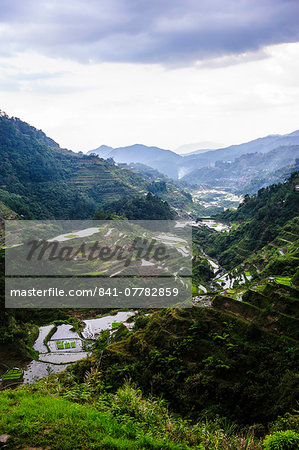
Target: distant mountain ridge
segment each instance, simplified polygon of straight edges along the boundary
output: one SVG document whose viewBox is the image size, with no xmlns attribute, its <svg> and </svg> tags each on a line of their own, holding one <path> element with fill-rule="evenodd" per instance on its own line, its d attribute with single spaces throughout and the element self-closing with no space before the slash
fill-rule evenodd
<svg viewBox="0 0 299 450">
<path fill-rule="evenodd" d="M 287 168 L 293 166 L 297 158 L 299 158 L 299 145 L 290 145 L 288 146 L 281 146 L 266 153 L 246 153 L 237 158 L 232 161 L 216 161 L 213 166 L 196 169 L 184 176 L 181 180 L 194 184 L 200 184 L 204 183 L 216 187 L 225 187 L 230 189 L 241 190 L 255 178 L 266 179 L 268 175 L 282 168 Z"/>
<path fill-rule="evenodd" d="M 218 161 L 232 162 L 243 155 L 257 153 L 267 153 L 280 147 L 299 145 L 299 129 L 293 132 L 285 135 L 271 135 L 240 144 L 212 150 L 200 149 L 186 155 L 179 155 L 175 152 L 157 147 L 150 147 L 140 144 L 135 144 L 131 146 L 114 148 L 103 145 L 94 150 L 90 150 L 87 154 L 96 153 L 103 159 L 112 158 L 118 163 L 141 163 L 149 166 L 173 178 L 183 178 L 188 181 L 186 178 L 192 171 L 213 166 Z M 275 167 L 278 169 L 283 166 Z"/>
<path fill-rule="evenodd" d="M 249 142 L 237 145 L 233 145 L 228 147 L 199 154 L 194 154 L 184 157 L 183 164 L 181 168 L 181 172 L 183 176 L 188 174 L 194 170 L 206 167 L 214 166 L 217 161 L 231 162 L 245 154 L 261 153 L 265 154 L 280 147 L 295 145 L 299 145 L 299 129 L 289 134 L 283 135 L 272 135 L 261 138 L 259 138 Z"/>
<path fill-rule="evenodd" d="M 293 139 L 299 138 L 299 130 L 295 131 L 284 135 L 276 134 L 270 135 L 260 138 L 254 139 L 254 140 L 239 144 L 235 144 L 225 147 L 220 147 L 214 150 L 218 151 L 234 149 L 238 151 L 243 148 L 246 150 L 245 153 L 257 151 L 261 151 L 262 148 L 264 153 L 271 150 L 269 149 L 275 148 L 277 144 L 281 145 L 281 138 L 284 142 L 289 144 L 293 143 Z M 185 156 L 189 156 L 196 155 L 199 151 L 201 154 L 202 150 L 200 149 L 192 152 Z M 212 148 L 207 151 L 214 151 Z M 290 142 L 286 142 L 289 138 Z"/>
<path fill-rule="evenodd" d="M 221 144 L 210 141 L 204 141 L 197 143 L 193 143 L 182 145 L 175 149 L 175 152 L 184 156 L 191 155 L 189 154 L 196 153 L 202 153 L 210 150 L 214 150 L 224 147 Z"/>
<path fill-rule="evenodd" d="M 136 144 L 125 147 L 113 148 L 103 145 L 93 150 L 88 151 L 87 154 L 91 154 L 94 153 L 105 159 L 109 158 L 113 158 L 116 163 L 142 163 L 160 171 L 170 177 L 177 178 L 177 166 L 183 157 L 170 150 L 161 149 L 161 148 L 153 146 L 148 146 L 141 144 Z"/>
</svg>

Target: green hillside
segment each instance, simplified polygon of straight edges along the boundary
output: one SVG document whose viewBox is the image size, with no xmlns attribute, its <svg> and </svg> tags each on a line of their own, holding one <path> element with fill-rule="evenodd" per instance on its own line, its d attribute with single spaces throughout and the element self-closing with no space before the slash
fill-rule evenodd
<svg viewBox="0 0 299 450">
<path fill-rule="evenodd" d="M 290 177 L 292 172 L 298 172 L 299 168 L 299 158 L 296 158 L 295 163 L 281 168 L 273 171 L 267 174 L 267 176 L 263 176 L 260 174 L 256 177 L 251 180 L 249 184 L 242 188 L 240 191 L 241 194 L 249 194 L 251 195 L 255 193 L 260 189 L 272 184 L 276 184 L 280 182 L 284 182 L 285 179 Z"/>
<path fill-rule="evenodd" d="M 7 448 L 88 448 L 224 449 L 263 449 L 267 433 L 292 443 L 294 450 L 299 437 L 294 431 L 298 425 L 297 405 L 299 280 L 298 265 L 299 230 L 298 207 L 298 171 L 286 181 L 261 189 L 254 195 L 245 197 L 237 210 L 227 210 L 216 216 L 214 220 L 225 224 L 220 232 L 201 224 L 193 233 L 193 277 L 194 307 L 185 309 L 136 310 L 132 328 L 115 321 L 111 334 L 107 328 L 91 343 L 91 355 L 69 366 L 59 374 L 53 374 L 33 384 L 11 389 L 1 385 L 0 400 L 0 435 L 8 435 Z M 43 133 L 18 120 L 0 114 L 1 183 L 0 188 L 0 212 L 3 219 L 22 218 L 116 218 L 115 214 L 132 219 L 174 219 L 174 209 L 188 214 L 193 207 L 191 197 L 177 185 L 152 175 L 144 177 L 93 156 L 85 156 L 62 149 Z M 4 309 L 4 275 L 0 280 L 0 345 L 1 373 L 30 361 L 38 364 L 38 351 L 33 349 L 40 325 L 69 325 L 79 333 L 84 329 L 82 320 L 106 315 L 111 310 L 45 309 Z M 4 274 L 4 250 L 0 250 L 0 272 Z M 224 281 L 225 276 L 232 280 L 228 288 Z"/>
<path fill-rule="evenodd" d="M 48 137 L 41 131 L 16 118 L 10 118 L 2 112 L 0 118 L 0 153 L 1 157 L 0 176 L 0 204 L 3 211 L 11 210 L 20 216 L 29 219 L 77 219 L 92 218 L 95 212 L 103 205 L 119 200 L 124 197 L 136 196 L 143 196 L 152 189 L 147 177 L 143 178 L 129 170 L 117 167 L 109 162 L 92 155 L 85 155 L 60 148 L 58 144 Z M 164 190 L 157 193 L 161 198 L 179 211 L 183 211 L 188 203 L 192 209 L 192 199 L 183 191 L 169 182 Z"/>
<path fill-rule="evenodd" d="M 163 399 L 145 398 L 139 388 L 127 382 L 113 394 L 102 393 L 96 380 L 100 374 L 97 370 L 86 374 L 90 382 L 84 386 L 76 384 L 73 378 L 69 373 L 69 385 L 66 390 L 60 380 L 53 376 L 30 387 L 0 393 L 0 430 L 5 430 L 6 448 L 99 449 L 112 449 L 129 450 L 142 449 L 171 450 L 206 449 L 239 450 L 246 443 L 246 449 L 262 449 L 262 441 L 254 436 L 254 430 L 237 430 L 235 426 L 231 428 L 220 419 L 193 424 L 170 413 Z M 289 431 L 297 437 L 295 431 Z"/>
<path fill-rule="evenodd" d="M 280 414 L 292 409 L 297 402 L 294 395 L 296 382 L 295 368 L 296 352 L 296 320 L 294 316 L 297 311 L 298 299 L 296 305 L 291 302 L 290 294 L 268 285 L 266 293 L 260 294 L 250 291 L 247 301 L 238 302 L 220 295 L 216 296 L 210 308 L 196 308 L 185 310 L 167 310 L 155 313 L 151 318 L 139 323 L 135 333 L 120 341 L 109 345 L 103 355 L 101 346 L 93 355 L 90 360 L 82 361 L 76 365 L 75 372 L 79 380 L 83 381 L 82 377 L 86 370 L 96 366 L 100 357 L 103 382 L 114 390 L 120 386 L 124 377 L 135 381 L 144 391 L 158 396 L 162 394 L 167 399 L 174 410 L 188 417 L 195 418 L 213 417 L 218 414 L 241 423 L 266 423 Z M 290 300 L 288 309 L 282 307 L 286 298 Z M 260 296 L 264 298 L 265 302 L 256 306 Z M 269 310 L 270 300 L 275 303 Z M 299 294 L 294 291 L 292 295 Z"/>
<path fill-rule="evenodd" d="M 229 223 L 233 226 L 232 230 L 226 234 L 220 233 L 210 229 L 202 228 L 197 232 L 195 237 L 197 242 L 203 246 L 208 254 L 217 258 L 222 266 L 228 269 L 232 269 L 243 262 L 252 255 L 256 254 L 258 260 L 261 253 L 257 254 L 260 250 L 272 242 L 272 247 L 283 248 L 294 242 L 298 238 L 297 221 L 291 221 L 299 215 L 298 193 L 295 186 L 299 184 L 298 172 L 294 172 L 286 182 L 273 185 L 259 190 L 257 194 L 250 196 L 246 195 L 243 202 L 239 206 L 237 210 L 228 210 L 215 216 L 217 220 Z M 291 248 L 290 250 L 293 256 L 296 257 Z"/>
<path fill-rule="evenodd" d="M 25 218 L 83 219 L 92 216 L 100 204 L 119 199 L 124 195 L 141 194 L 146 191 L 146 183 L 139 177 L 128 171 L 123 171 L 103 160 L 78 154 L 62 149 L 42 132 L 19 120 L 2 114 L 0 118 L 0 148 L 1 158 L 0 181 L 0 199 L 3 204 Z"/>
</svg>

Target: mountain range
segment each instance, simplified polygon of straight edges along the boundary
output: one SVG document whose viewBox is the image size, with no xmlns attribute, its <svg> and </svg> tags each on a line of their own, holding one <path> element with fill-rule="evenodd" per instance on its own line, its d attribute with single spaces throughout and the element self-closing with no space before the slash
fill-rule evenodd
<svg viewBox="0 0 299 450">
<path fill-rule="evenodd" d="M 242 185 L 248 184 L 256 175 L 260 168 L 261 159 L 258 155 L 267 153 L 277 150 L 266 157 L 261 157 L 264 161 L 264 175 L 270 172 L 295 163 L 296 158 L 299 158 L 299 135 L 299 129 L 289 134 L 283 135 L 271 135 L 245 143 L 212 150 L 199 149 L 186 155 L 179 155 L 175 152 L 157 147 L 149 147 L 144 145 L 138 144 L 126 147 L 113 148 L 103 145 L 93 150 L 89 150 L 88 154 L 94 153 L 105 159 L 112 158 L 117 163 L 142 163 L 155 169 L 170 177 L 183 180 L 192 184 L 203 184 L 209 182 L 210 178 L 214 182 L 215 169 L 220 168 L 222 162 L 229 164 L 236 164 L 242 170 L 243 164 L 246 159 L 251 160 L 250 164 L 252 177 L 248 172 L 245 177 L 243 172 L 236 172 L 235 175 L 241 181 L 234 186 L 237 190 Z M 238 161 L 236 160 L 244 155 L 256 155 L 247 157 Z M 288 158 L 285 157 L 285 151 L 288 155 Z M 229 167 L 232 168 L 236 169 L 235 165 Z M 198 170 L 205 168 L 205 170 L 200 171 Z"/>
<path fill-rule="evenodd" d="M 262 179 L 268 177 L 272 173 L 280 169 L 296 164 L 296 158 L 299 158 L 299 145 L 289 145 L 279 147 L 266 153 L 261 153 L 257 152 L 244 154 L 232 161 L 216 161 L 213 166 L 199 168 L 194 170 L 183 177 L 182 180 L 194 184 L 206 184 L 210 186 L 242 191 L 243 187 L 248 185 L 257 177 Z M 271 184 L 271 179 L 268 183 Z M 299 159 L 297 160 L 299 164 Z"/>
<path fill-rule="evenodd" d="M 100 157 L 105 159 L 109 158 L 113 158 L 116 163 L 141 163 L 149 166 L 173 178 L 177 178 L 178 168 L 180 165 L 183 158 L 182 156 L 177 154 L 173 151 L 162 149 L 158 147 L 142 145 L 143 144 L 137 144 L 125 147 L 114 148 L 103 145 L 93 150 L 87 152 L 87 154 L 96 154 Z"/>
<path fill-rule="evenodd" d="M 0 407 L 0 441 L 8 448 L 44 448 L 187 449 L 272 449 L 277 446 L 268 445 L 270 439 L 282 449 L 298 449 L 298 416 L 296 412 L 298 385 L 298 332 L 299 244 L 298 193 L 299 173 L 293 172 L 287 181 L 283 177 L 299 162 L 293 161 L 298 152 L 298 131 L 288 136 L 263 138 L 261 146 L 249 143 L 234 149 L 223 149 L 183 157 L 161 149 L 134 145 L 127 154 L 135 158 L 133 164 L 117 166 L 110 159 L 113 148 L 101 147 L 107 161 L 91 154 L 85 155 L 63 149 L 40 130 L 0 112 L 0 216 L 9 219 L 82 219 L 96 217 L 101 220 L 111 213 L 110 219 L 144 218 L 144 212 L 154 218 L 172 218 L 172 212 L 164 199 L 174 208 L 178 205 L 188 214 L 193 205 L 191 195 L 183 191 L 179 182 L 159 174 L 152 166 L 151 156 L 167 166 L 167 157 L 174 162 L 172 168 L 183 168 L 182 161 L 217 158 L 209 167 L 193 166 L 185 182 L 222 184 L 241 190 L 243 182 L 255 192 L 252 196 L 246 195 L 236 210 L 228 209 L 214 216 L 211 227 L 203 217 L 192 223 L 192 282 L 193 306 L 189 308 L 134 308 L 126 322 L 116 321 L 117 306 L 99 309 L 57 308 L 5 308 L 5 250 L 0 246 Z M 108 324 L 93 341 L 84 338 L 83 325 L 103 319 Z M 26 379 L 16 379 L 16 366 L 31 372 L 38 366 L 37 378 L 52 375 L 29 385 Z M 68 366 L 51 362 L 50 357 L 72 356 L 77 353 L 81 359 Z M 284 182 L 256 190 L 261 184 L 269 183 L 269 171 Z M 63 333 L 53 349 L 50 345 L 55 332 Z M 100 273 L 92 263 L 92 273 L 101 285 Z M 147 159 L 140 163 L 135 162 L 140 150 Z M 87 352 L 74 351 L 79 341 Z M 216 221 L 226 227 L 216 230 Z M 173 293 L 179 306 L 181 298 Z M 122 277 L 122 287 L 129 281 Z M 15 388 L 21 381 L 27 385 Z M 113 154 L 122 154 L 125 148 Z"/>
</svg>

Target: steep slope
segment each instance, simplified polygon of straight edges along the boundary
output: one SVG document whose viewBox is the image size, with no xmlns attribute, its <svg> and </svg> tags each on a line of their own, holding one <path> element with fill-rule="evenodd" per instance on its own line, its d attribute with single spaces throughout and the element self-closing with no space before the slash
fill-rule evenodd
<svg viewBox="0 0 299 450">
<path fill-rule="evenodd" d="M 65 393 L 66 398 L 59 398 L 55 392 L 46 392 L 42 387 L 37 394 L 35 385 L 31 392 L 27 388 L 0 392 L 0 403 L 0 432 L 6 432 L 2 436 L 7 436 L 8 440 L 5 448 L 15 449 L 19 448 L 28 449 L 46 448 L 57 449 L 108 449 L 133 450 L 146 448 L 159 449 L 179 450 L 183 448 L 187 450 L 194 448 L 184 443 L 177 443 L 175 437 L 171 437 L 171 432 L 167 433 L 166 423 L 172 419 L 166 410 L 156 405 L 154 401 L 145 405 L 149 411 L 154 411 L 156 416 L 152 418 L 152 425 L 156 425 L 155 432 L 150 430 L 145 417 L 138 417 L 134 420 L 124 413 L 114 417 L 111 410 L 97 407 L 91 400 L 80 405 Z M 136 390 L 136 398 L 142 403 L 139 392 Z M 120 391 L 118 395 L 120 401 L 122 396 Z M 85 395 L 85 400 L 89 400 L 89 395 Z M 102 402 L 109 399 L 101 398 Z M 158 422 L 162 419 L 165 424 Z M 123 394 L 127 394 L 124 388 Z"/>
<path fill-rule="evenodd" d="M 294 173 L 285 183 L 268 187 L 252 197 L 247 196 L 237 211 L 228 211 L 218 215 L 218 219 L 228 221 L 234 226 L 230 232 L 218 232 L 203 228 L 194 234 L 194 247 L 201 245 L 210 254 L 218 257 L 224 266 L 237 271 L 239 267 L 244 271 L 256 266 L 256 273 L 250 274 L 240 296 L 234 295 L 235 290 L 224 292 L 220 285 L 219 292 L 209 292 L 199 296 L 201 306 L 184 310 L 170 309 L 137 319 L 133 334 L 129 334 L 114 342 L 102 339 L 96 344 L 96 350 L 89 360 L 78 363 L 74 370 L 78 381 L 82 383 L 85 371 L 100 364 L 104 384 L 115 390 L 126 377 L 137 383 L 146 392 L 164 396 L 174 410 L 197 420 L 202 417 L 213 418 L 218 414 L 242 424 L 265 423 L 293 409 L 296 401 L 296 360 L 298 337 L 298 263 L 299 259 L 298 250 L 298 173 Z M 199 264 L 193 281 L 208 281 L 213 275 L 204 261 L 200 261 L 200 253 L 194 249 L 193 254 Z"/>
<path fill-rule="evenodd" d="M 26 218 L 83 218 L 90 217 L 101 204 L 118 199 L 125 195 L 129 195 L 146 192 L 145 183 L 141 178 L 129 171 L 122 170 L 107 162 L 96 157 L 86 156 L 62 149 L 42 132 L 18 119 L 10 118 L 2 113 L 0 120 L 0 148 L 1 156 L 0 179 L 0 200 L 9 208 Z"/>
<path fill-rule="evenodd" d="M 146 179 L 131 171 L 119 167 L 96 156 L 79 154 L 61 148 L 41 131 L 16 118 L 10 118 L 4 113 L 0 114 L 0 153 L 1 157 L 0 176 L 0 205 L 4 215 L 11 211 L 25 218 L 52 219 L 81 219 L 91 217 L 102 206 L 125 197 L 142 196 L 156 188 Z M 164 190 L 155 193 L 178 209 L 184 209 L 186 203 L 192 205 L 192 199 L 176 186 L 170 184 L 164 186 Z"/>
<path fill-rule="evenodd" d="M 233 225 L 233 229 L 228 233 L 219 233 L 210 229 L 209 230 L 202 228 L 196 233 L 196 239 L 199 244 L 203 246 L 206 252 L 211 256 L 217 257 L 221 265 L 229 270 L 242 263 L 253 254 L 259 251 L 272 242 L 275 247 L 275 239 L 285 239 L 285 233 L 289 232 L 291 226 L 295 227 L 296 222 L 291 221 L 299 216 L 298 195 L 297 187 L 299 182 L 298 172 L 294 172 L 288 180 L 283 183 L 260 189 L 257 194 L 250 197 L 246 195 L 243 202 L 239 206 L 237 210 L 233 211 L 228 210 L 216 216 L 221 221 L 228 222 Z M 283 243 L 279 243 L 278 248 L 283 247 Z M 294 228 L 294 234 L 296 239 L 296 228 Z M 291 243 L 295 240 L 293 235 L 291 240 Z"/>
<path fill-rule="evenodd" d="M 264 188 L 272 184 L 276 184 L 280 182 L 284 182 L 285 179 L 290 177 L 291 173 L 294 172 L 299 171 L 299 158 L 296 158 L 295 162 L 279 169 L 269 172 L 266 177 L 262 177 L 259 175 L 251 180 L 249 184 L 241 188 L 240 193 L 243 194 L 247 194 L 251 195 L 257 192 L 259 189 Z"/>
<path fill-rule="evenodd" d="M 243 272 L 245 270 L 249 272 L 254 279 L 259 279 L 271 276 L 280 277 L 277 279 L 283 282 L 281 277 L 289 277 L 293 276 L 299 266 L 299 217 L 295 217 L 287 222 L 282 228 L 275 238 L 271 241 L 259 251 L 251 255 L 243 261 Z"/>
<path fill-rule="evenodd" d="M 253 285 L 243 293 L 242 302 L 227 295 L 205 294 L 210 301 L 208 308 L 195 307 L 183 310 L 173 309 L 158 311 L 148 311 L 136 320 L 133 331 L 122 328 L 112 336 L 104 333 L 96 342 L 92 356 L 75 364 L 70 371 L 57 377 L 53 376 L 40 382 L 43 398 L 39 394 L 39 387 L 34 386 L 35 398 L 28 402 L 26 398 L 29 388 L 16 390 L 17 394 L 3 395 L 3 433 L 6 425 L 13 438 L 13 443 L 31 445 L 44 445 L 47 439 L 47 433 L 51 433 L 51 440 L 65 438 L 68 427 L 73 427 L 61 409 L 69 407 L 75 416 L 76 412 L 90 423 L 91 430 L 97 432 L 97 443 L 106 438 L 106 445 L 116 447 L 115 437 L 124 439 L 127 435 L 121 425 L 110 420 L 114 411 L 122 412 L 121 424 L 127 424 L 130 399 L 128 390 L 122 391 L 123 403 L 119 403 L 115 391 L 129 378 L 147 393 L 165 397 L 174 411 L 198 423 L 199 419 L 214 421 L 218 414 L 223 418 L 223 427 L 229 428 L 227 420 L 234 420 L 240 425 L 255 425 L 256 431 L 263 433 L 268 422 L 296 407 L 296 374 L 298 327 L 298 289 L 294 279 L 294 286 L 286 286 L 271 281 L 262 285 Z M 233 231 L 203 236 L 203 246 L 208 246 L 227 261 L 233 260 L 234 254 L 241 254 L 243 263 L 253 251 L 260 252 L 272 244 L 286 250 L 290 258 L 298 258 L 296 238 L 298 223 L 297 194 L 298 174 L 294 173 L 286 183 L 263 189 L 254 197 L 247 196 L 237 211 L 227 211 L 219 216 L 221 220 L 230 221 L 235 225 Z M 28 312 L 17 309 L 19 323 L 17 328 L 14 316 L 10 315 L 11 327 L 2 329 L 1 336 L 11 342 L 14 338 L 25 338 L 32 326 L 32 313 L 39 317 L 39 311 Z M 144 429 L 132 428 L 138 420 L 142 406 L 140 393 L 133 408 L 133 418 L 125 429 L 130 438 L 138 440 L 144 433 Z M 7 417 L 16 420 L 24 417 L 24 404 L 36 426 L 20 436 Z M 111 415 L 106 419 L 111 426 L 103 426 L 100 432 L 93 425 L 94 420 L 97 425 L 100 415 L 92 409 L 95 404 L 98 409 L 105 408 Z M 65 400 L 59 405 L 55 398 L 58 394 L 79 402 L 93 402 L 88 411 L 80 405 L 74 409 Z M 173 423 L 167 420 L 165 432 L 157 424 L 148 426 L 156 432 L 167 433 L 173 429 Z M 70 447 L 79 446 L 77 436 L 70 433 Z M 56 423 L 54 410 L 59 412 L 60 427 L 57 434 L 55 430 Z M 203 265 L 199 270 L 199 276 L 205 271 L 206 279 L 210 277 L 209 268 Z M 80 433 L 86 434 L 86 422 L 79 420 Z M 40 413 L 40 405 L 49 409 L 50 413 L 44 417 Z M 241 448 L 240 441 L 233 447 L 229 441 L 225 448 Z M 128 448 L 137 444 L 123 440 L 123 445 Z M 208 443 L 206 448 L 223 448 L 215 445 Z M 228 254 L 222 255 L 222 241 Z M 155 442 L 157 448 L 162 448 L 160 442 Z M 151 409 L 146 417 L 153 417 Z M 190 436 L 197 433 L 192 429 Z M 174 442 L 180 442 L 176 436 Z M 241 445 L 249 443 L 243 440 Z M 51 394 L 45 397 L 44 392 Z M 206 435 L 207 423 L 204 427 Z"/>
<path fill-rule="evenodd" d="M 100 364 L 104 383 L 114 390 L 121 385 L 125 377 L 137 383 L 146 392 L 150 392 L 157 396 L 163 394 L 175 411 L 196 419 L 206 417 L 214 419 L 217 414 L 236 421 L 240 424 L 265 423 L 277 415 L 289 410 L 295 403 L 294 392 L 296 381 L 294 368 L 295 356 L 295 341 L 290 337 L 282 337 L 277 333 L 260 326 L 261 319 L 267 315 L 267 307 L 259 309 L 250 304 L 237 302 L 234 310 L 229 311 L 226 298 L 218 295 L 210 308 L 195 308 L 184 310 L 170 309 L 154 313 L 151 317 L 145 317 L 138 321 L 134 333 L 117 342 L 111 344 L 103 350 L 100 341 L 91 359 L 77 364 L 74 372 L 82 382 L 85 371 Z M 289 332 L 289 322 L 280 329 Z M 272 299 L 276 297 L 276 293 L 272 291 Z"/>
</svg>

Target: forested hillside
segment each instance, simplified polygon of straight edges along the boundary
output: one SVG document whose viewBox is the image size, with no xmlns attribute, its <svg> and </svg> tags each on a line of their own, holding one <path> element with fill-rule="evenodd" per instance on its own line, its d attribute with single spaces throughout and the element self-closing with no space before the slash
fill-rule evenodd
<svg viewBox="0 0 299 450">
<path fill-rule="evenodd" d="M 129 170 L 119 168 L 114 164 L 92 155 L 89 156 L 63 149 L 41 131 L 16 118 L 10 118 L 4 113 L 0 114 L 0 152 L 1 156 L 0 177 L 0 209 L 7 216 L 17 214 L 21 217 L 28 219 L 77 219 L 92 218 L 95 212 L 102 206 L 123 198 L 137 195 L 143 197 L 151 188 L 147 180 Z M 155 192 L 174 207 L 181 211 L 188 202 L 192 208 L 192 197 L 187 197 L 185 192 L 172 184 L 168 184 L 163 191 Z"/>
<path fill-rule="evenodd" d="M 48 368 L 43 374 L 37 371 L 39 382 L 10 390 L 2 379 L 0 432 L 8 436 L 8 448 L 52 447 L 57 448 L 137 448 L 251 450 L 264 448 L 266 433 L 281 436 L 293 444 L 292 450 L 296 448 L 298 419 L 296 408 L 298 333 L 298 265 L 299 255 L 298 172 L 294 172 L 287 181 L 261 189 L 252 196 L 247 195 L 236 210 L 227 210 L 213 218 L 222 224 L 219 231 L 200 223 L 188 222 L 193 228 L 193 307 L 185 309 L 135 309 L 126 323 L 115 321 L 93 338 L 84 336 L 88 321 L 115 317 L 120 311 L 106 309 L 4 309 L 4 250 L 0 249 L 0 313 L 0 339 L 1 377 L 8 367 L 32 365 L 29 372 L 46 364 Z M 174 219 L 178 210 L 185 211 L 187 216 L 193 199 L 177 185 L 150 172 L 143 177 L 92 155 L 86 156 L 62 149 L 42 132 L 18 120 L 2 114 L 0 118 L 1 181 L 0 202 L 1 219 L 28 218 L 167 219 Z M 74 364 L 48 363 L 49 357 L 58 356 L 61 345 L 65 355 L 71 344 L 61 339 L 51 343 L 56 346 L 54 351 L 50 350 L 50 339 L 60 326 L 76 334 L 86 352 Z M 41 344 L 46 349 L 44 354 L 35 346 L 42 326 L 50 327 Z M 231 279 L 232 288 L 226 286 L 225 277 Z"/>
<path fill-rule="evenodd" d="M 228 210 L 216 216 L 219 220 L 228 222 L 233 224 L 233 229 L 229 234 L 225 235 L 209 230 L 199 230 L 196 235 L 197 242 L 200 242 L 211 256 L 216 256 L 224 267 L 231 269 L 248 257 L 258 251 L 271 242 L 281 233 L 285 233 L 288 222 L 299 215 L 298 194 L 296 187 L 299 183 L 298 172 L 294 172 L 287 181 L 261 189 L 253 196 L 245 195 L 244 201 L 240 204 L 237 210 Z M 297 238 L 295 229 L 292 241 Z"/>
<path fill-rule="evenodd" d="M 140 193 L 145 192 L 145 184 L 142 179 L 128 171 L 123 171 L 103 160 L 78 154 L 62 149 L 40 131 L 17 119 L 2 114 L 0 118 L 0 143 L 1 161 L 0 178 L 1 182 L 0 199 L 2 203 L 15 212 L 25 218 L 33 218 L 80 219 L 91 217 L 99 205 L 119 198 L 124 195 Z"/>
<path fill-rule="evenodd" d="M 285 179 L 290 177 L 293 172 L 299 172 L 299 158 L 296 158 L 295 163 L 279 169 L 272 171 L 265 176 L 258 175 L 250 181 L 250 183 L 243 187 L 240 191 L 243 195 L 247 194 L 252 195 L 262 188 L 264 188 L 272 184 L 276 184 L 280 182 L 284 182 Z"/>
</svg>

